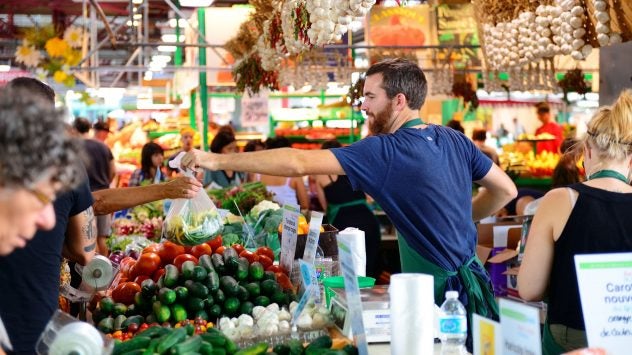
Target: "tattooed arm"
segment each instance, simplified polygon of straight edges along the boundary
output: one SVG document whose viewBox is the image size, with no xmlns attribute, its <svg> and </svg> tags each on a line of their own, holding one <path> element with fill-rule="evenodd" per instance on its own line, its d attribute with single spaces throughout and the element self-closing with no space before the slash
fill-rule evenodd
<svg viewBox="0 0 632 355">
<path fill-rule="evenodd" d="M 89 207 L 88 209 L 74 216 L 70 217 L 67 228 L 65 241 L 63 249 L 63 256 L 82 265 L 86 265 L 92 258 L 96 252 L 97 241 L 96 224 L 93 208 Z"/>
</svg>

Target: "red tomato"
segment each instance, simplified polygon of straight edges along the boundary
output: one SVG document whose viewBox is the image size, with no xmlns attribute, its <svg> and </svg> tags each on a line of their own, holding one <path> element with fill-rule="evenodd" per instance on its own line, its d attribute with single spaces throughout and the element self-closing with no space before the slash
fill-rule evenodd
<svg viewBox="0 0 632 355">
<path fill-rule="evenodd" d="M 181 267 L 184 262 L 189 260 L 193 261 L 197 266 L 198 262 L 198 258 L 192 255 L 188 254 L 184 254 L 177 256 L 174 260 L 173 264 L 179 269 L 177 270 L 181 270 Z"/>
<path fill-rule="evenodd" d="M 185 253 L 185 249 L 184 247 L 169 241 L 165 241 L 162 245 L 159 255 L 164 265 L 173 263 L 173 261 L 177 256 Z"/>
<path fill-rule="evenodd" d="M 183 246 L 186 254 L 191 254 L 192 246 Z"/>
<path fill-rule="evenodd" d="M 266 256 L 272 260 L 274 260 L 274 253 L 272 249 L 268 247 L 262 246 L 257 249 L 255 253 L 261 256 L 261 255 L 265 255 Z"/>
<path fill-rule="evenodd" d="M 212 254 L 212 250 L 211 246 L 205 243 L 203 243 L 193 247 L 191 251 L 191 254 L 196 257 L 199 258 L 203 255 L 210 255 Z"/>
<path fill-rule="evenodd" d="M 129 268 L 128 277 L 128 278 L 130 281 L 135 279 L 139 274 L 138 269 L 136 263 Z"/>
<path fill-rule="evenodd" d="M 136 272 L 140 275 L 145 275 L 149 276 L 153 274 L 161 265 L 161 259 L 159 255 L 155 253 L 145 253 L 140 256 L 136 264 Z"/>
<path fill-rule="evenodd" d="M 138 275 L 134 280 L 134 282 L 140 285 L 145 280 L 150 278 L 150 276 L 144 275 Z"/>
<path fill-rule="evenodd" d="M 205 243 L 212 247 L 213 250 L 215 250 L 221 246 L 222 246 L 222 241 L 223 243 L 222 237 L 220 234 L 211 240 Z"/>
<path fill-rule="evenodd" d="M 287 273 L 282 266 L 278 265 L 272 265 L 265 269 L 267 271 L 271 271 L 275 273 L 279 272 L 283 273 L 287 275 Z"/>
<path fill-rule="evenodd" d="M 279 285 L 285 290 L 293 290 L 293 286 L 290 279 L 285 273 L 281 272 L 275 272 L 276 279 Z"/>
<path fill-rule="evenodd" d="M 134 303 L 134 298 L 135 294 L 141 290 L 141 286 L 134 282 L 125 282 L 116 286 L 112 293 L 112 297 L 115 302 L 119 302 L 128 305 Z"/>
<path fill-rule="evenodd" d="M 265 270 L 266 270 L 271 266 L 273 265 L 273 260 L 271 260 L 268 256 L 264 255 L 259 255 L 259 260 L 258 260 L 262 265 L 264 269 Z"/>
<path fill-rule="evenodd" d="M 162 245 L 158 243 L 153 243 L 144 248 L 141 254 L 148 253 L 152 252 L 153 253 L 160 255 L 160 252 L 162 248 Z"/>
<path fill-rule="evenodd" d="M 146 323 L 142 323 L 138 329 L 138 333 L 139 332 L 145 331 L 144 330 L 149 328 L 149 325 Z"/>
<path fill-rule="evenodd" d="M 131 268 L 136 262 L 136 260 L 130 257 L 124 257 L 121 261 L 119 265 L 120 272 L 125 276 L 128 276 Z"/>
<path fill-rule="evenodd" d="M 239 256 L 242 257 L 246 258 L 250 264 L 251 264 L 256 261 L 259 261 L 259 256 L 256 254 L 248 250 L 243 250 L 240 254 L 239 252 Z"/>
<path fill-rule="evenodd" d="M 214 249 L 214 253 L 221 254 L 222 256 L 225 249 L 225 247 L 224 246 L 220 246 L 216 249 Z"/>
<path fill-rule="evenodd" d="M 158 282 L 159 278 L 166 273 L 164 268 L 158 268 L 152 275 L 152 279 L 154 282 Z"/>
<path fill-rule="evenodd" d="M 240 244 L 234 244 L 231 246 L 237 253 L 237 255 L 239 255 L 246 249 Z"/>
</svg>

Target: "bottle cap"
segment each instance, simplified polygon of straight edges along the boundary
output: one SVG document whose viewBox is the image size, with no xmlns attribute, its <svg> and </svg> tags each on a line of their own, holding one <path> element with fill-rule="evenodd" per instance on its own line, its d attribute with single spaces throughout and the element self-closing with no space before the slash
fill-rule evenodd
<svg viewBox="0 0 632 355">
<path fill-rule="evenodd" d="M 446 291 L 445 296 L 446 299 L 458 299 L 459 294 L 458 291 Z"/>
</svg>

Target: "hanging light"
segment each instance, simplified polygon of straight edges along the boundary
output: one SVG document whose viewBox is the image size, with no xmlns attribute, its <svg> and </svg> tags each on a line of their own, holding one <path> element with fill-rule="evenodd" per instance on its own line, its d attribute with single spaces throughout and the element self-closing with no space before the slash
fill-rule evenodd
<svg viewBox="0 0 632 355">
<path fill-rule="evenodd" d="M 215 1 L 213 0 L 180 0 L 179 2 L 182 7 L 209 7 Z"/>
</svg>

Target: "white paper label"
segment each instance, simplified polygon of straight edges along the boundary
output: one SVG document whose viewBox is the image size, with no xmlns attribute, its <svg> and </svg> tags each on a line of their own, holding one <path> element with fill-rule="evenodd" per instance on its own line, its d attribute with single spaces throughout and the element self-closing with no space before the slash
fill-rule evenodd
<svg viewBox="0 0 632 355">
<path fill-rule="evenodd" d="M 283 207 L 283 216 L 282 239 L 280 260 L 280 264 L 290 275 L 293 267 L 293 262 L 296 249 L 298 225 L 298 220 L 300 211 L 299 206 L 291 204 L 285 204 Z"/>
<path fill-rule="evenodd" d="M 541 355 L 542 351 L 541 346 L 539 309 L 525 305 L 525 304 L 507 300 L 508 299 L 500 299 L 499 304 L 503 341 L 502 354 L 524 354 Z"/>
<path fill-rule="evenodd" d="M 632 341 L 632 253 L 575 255 L 575 264 L 586 332 L 589 347 L 602 348 L 606 350 L 608 354 L 629 354 Z"/>
<path fill-rule="evenodd" d="M 349 243 L 340 234 L 337 241 L 339 252 L 339 257 L 340 267 L 344 278 L 348 315 L 351 320 L 352 333 L 360 355 L 368 355 L 368 345 L 364 328 L 362 306 L 356 270 L 354 268 L 354 264 Z"/>
<path fill-rule="evenodd" d="M 309 230 L 306 242 L 303 258 L 307 263 L 313 264 L 314 262 L 319 240 L 320 233 L 320 229 L 322 222 L 323 216 L 324 215 L 320 212 L 311 211 L 311 217 L 309 226 Z"/>
<path fill-rule="evenodd" d="M 500 325 L 498 322 L 488 319 L 477 314 L 473 314 L 472 335 L 473 333 L 473 355 L 502 355 L 502 333 Z"/>
</svg>

